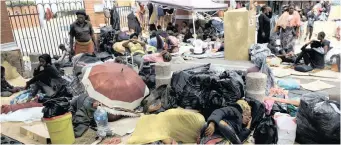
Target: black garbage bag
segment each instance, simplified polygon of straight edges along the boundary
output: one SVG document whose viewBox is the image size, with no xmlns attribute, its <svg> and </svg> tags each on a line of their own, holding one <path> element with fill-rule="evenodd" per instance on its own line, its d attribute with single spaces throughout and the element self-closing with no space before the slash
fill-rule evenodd
<svg viewBox="0 0 341 145">
<path fill-rule="evenodd" d="M 43 105 L 44 107 L 42 111 L 43 113 L 43 117 L 46 118 L 51 118 L 57 116 L 62 115 L 71 111 L 69 100 L 67 97 L 60 97 L 58 98 L 52 98 L 44 102 Z"/>
<path fill-rule="evenodd" d="M 72 115 L 72 120 L 75 137 L 80 137 L 90 128 L 94 128 L 97 126 L 95 121 L 94 118 L 94 113 L 96 109 L 92 107 L 92 104 L 94 100 L 86 95 L 83 95 L 76 98 L 71 101 L 71 105 L 72 111 L 71 109 Z"/>
<path fill-rule="evenodd" d="M 296 142 L 303 144 L 340 144 L 340 104 L 336 102 L 328 100 L 328 96 L 324 94 L 320 93 L 309 93 L 304 95 L 303 95 L 300 102 L 300 106 L 297 115 L 297 123 L 296 138 Z"/>
<path fill-rule="evenodd" d="M 265 114 L 265 108 L 264 104 L 259 101 L 255 99 L 250 97 L 246 97 L 245 100 L 246 101 L 247 101 L 251 108 L 251 113 L 252 119 L 250 129 L 251 130 L 255 129 L 255 128 L 262 120 Z"/>
<path fill-rule="evenodd" d="M 267 115 L 267 117 L 266 115 L 255 129 L 253 136 L 255 140 L 255 144 L 276 144 L 278 140 L 278 136 L 277 127 L 275 123 L 275 121 L 271 116 Z"/>
<path fill-rule="evenodd" d="M 82 70 L 86 65 L 94 63 L 101 62 L 101 59 L 97 57 L 95 56 L 97 55 L 91 54 L 83 53 L 85 54 L 80 54 L 76 55 L 73 59 L 73 74 L 76 76 L 78 76 L 82 74 Z"/>
<path fill-rule="evenodd" d="M 287 109 L 287 104 L 283 104 L 281 103 L 275 102 L 272 107 L 270 114 L 273 115 L 277 112 L 283 113 L 287 113 L 288 114 L 289 113 Z"/>
<path fill-rule="evenodd" d="M 226 71 L 222 73 L 218 73 L 210 70 L 210 64 L 207 64 L 174 73 L 172 77 L 171 84 L 172 91 L 174 91 L 176 101 L 178 106 L 185 108 L 199 110 L 204 116 L 206 118 L 216 109 L 224 107 L 229 103 L 233 103 L 240 99 L 240 98 L 244 97 L 244 82 L 242 76 L 239 72 L 233 71 Z"/>
<path fill-rule="evenodd" d="M 143 106 L 143 112 L 146 113 L 159 113 L 171 108 L 176 108 L 177 106 L 176 101 L 174 97 L 172 97 L 172 92 L 171 88 L 167 85 L 162 85 L 152 91 L 148 97 L 144 98 L 144 99 L 141 103 L 142 108 Z M 149 106 L 154 105 L 156 104 L 154 103 L 161 103 L 161 108 L 158 110 L 154 112 L 148 112 L 148 110 Z"/>
<path fill-rule="evenodd" d="M 156 85 L 155 76 L 156 78 L 155 69 L 155 65 L 150 65 L 150 62 L 145 62 L 142 68 L 139 72 L 139 75 L 145 83 L 150 90 L 151 90 L 155 89 Z"/>
</svg>

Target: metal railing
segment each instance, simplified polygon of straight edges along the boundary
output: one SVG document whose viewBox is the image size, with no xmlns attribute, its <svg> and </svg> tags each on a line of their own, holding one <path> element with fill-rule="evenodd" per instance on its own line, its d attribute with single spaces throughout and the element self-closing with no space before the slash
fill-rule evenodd
<svg viewBox="0 0 341 145">
<path fill-rule="evenodd" d="M 26 56 L 31 53 L 46 53 L 52 55 L 60 55 L 62 52 L 58 49 L 58 45 L 66 43 L 64 39 L 68 37 L 69 30 L 69 26 L 76 20 L 76 16 L 74 15 L 77 10 L 84 10 L 84 4 L 83 0 L 38 0 L 34 1 L 30 0 L 25 1 L 21 0 L 19 1 L 6 1 L 7 8 L 8 14 L 12 28 L 14 37 L 16 42 L 21 49 L 22 54 Z"/>
</svg>

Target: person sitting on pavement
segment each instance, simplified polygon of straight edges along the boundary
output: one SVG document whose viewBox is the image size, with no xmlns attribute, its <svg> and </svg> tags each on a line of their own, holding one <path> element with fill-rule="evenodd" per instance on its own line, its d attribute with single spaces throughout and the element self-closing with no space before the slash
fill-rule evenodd
<svg viewBox="0 0 341 145">
<path fill-rule="evenodd" d="M 330 42 L 329 41 L 324 39 L 325 35 L 325 33 L 324 32 L 320 32 L 318 35 L 318 40 L 320 41 L 313 40 L 304 45 L 301 49 L 302 51 L 298 56 L 295 62 L 295 65 L 299 64 L 300 60 L 303 58 L 305 65 L 309 65 L 313 68 L 323 69 L 325 64 L 324 57 L 326 51 L 324 50 L 328 50 L 330 46 Z M 307 48 L 307 47 L 309 44 L 311 48 Z"/>
<path fill-rule="evenodd" d="M 51 92 L 43 92 L 46 93 L 53 93 L 53 92 L 58 90 L 61 86 L 65 85 L 65 81 L 61 76 L 60 72 L 57 69 L 52 63 L 52 62 L 51 58 L 49 54 L 44 54 L 40 56 L 39 57 L 39 65 L 38 67 L 34 69 L 33 76 L 33 78 L 26 82 L 26 87 L 24 88 L 28 89 L 32 85 L 34 85 L 33 89 L 32 96 L 35 96 L 38 92 L 40 90 L 44 90 L 42 89 L 44 86 L 48 86 L 50 88 L 49 91 Z M 49 95 L 53 95 L 51 94 L 46 94 Z"/>
<path fill-rule="evenodd" d="M 284 49 L 281 47 L 280 36 L 279 32 L 274 32 L 270 37 L 270 41 L 267 46 L 271 51 L 271 53 L 278 57 L 282 59 L 282 62 L 294 63 L 296 56 L 295 56 L 293 47 L 291 47 L 288 49 Z"/>
<path fill-rule="evenodd" d="M 164 49 L 171 53 L 174 53 L 179 51 L 179 45 L 180 43 L 177 37 L 171 35 L 173 35 L 173 32 L 170 32 L 169 34 L 165 32 L 163 33 L 160 34 L 160 35 L 164 40 L 165 44 Z"/>
<path fill-rule="evenodd" d="M 8 97 L 12 95 L 12 94 L 20 91 L 21 90 L 23 89 L 19 87 L 15 87 L 9 84 L 6 79 L 5 76 L 5 69 L 2 65 L 1 67 L 1 97 Z"/>
<path fill-rule="evenodd" d="M 164 50 L 164 42 L 160 36 L 161 35 L 157 34 L 157 32 L 152 32 L 150 36 L 150 39 L 147 40 L 148 45 L 155 47 L 157 50 L 157 51 L 161 51 Z"/>
<path fill-rule="evenodd" d="M 69 51 L 67 50 L 64 44 L 60 44 L 59 47 L 60 50 L 62 50 L 62 56 L 58 57 L 56 58 L 58 58 L 55 63 L 54 63 L 58 70 L 59 70 L 59 68 L 70 66 L 71 66 L 71 60 L 72 62 L 71 57 Z"/>
<path fill-rule="evenodd" d="M 172 57 L 170 53 L 164 50 L 165 51 L 163 51 L 159 53 L 157 53 L 145 55 L 143 57 L 144 62 L 150 62 L 154 63 L 161 62 L 170 62 L 172 59 Z"/>
<path fill-rule="evenodd" d="M 138 36 L 135 32 L 134 34 L 130 35 L 130 40 L 123 43 L 122 46 L 129 49 L 130 52 L 133 57 L 133 63 L 134 63 L 139 67 L 137 68 L 141 68 L 141 67 L 143 63 L 143 55 L 145 55 L 145 49 L 144 49 L 146 45 L 145 43 L 138 40 Z"/>
<path fill-rule="evenodd" d="M 223 108 L 217 109 L 210 115 L 205 126 L 203 128 L 201 132 L 200 138 L 200 144 L 206 144 L 205 140 L 209 140 L 208 138 L 212 137 L 212 136 L 216 137 L 220 137 L 224 138 L 225 142 L 228 143 L 237 144 L 241 144 L 247 139 L 251 132 L 250 130 L 251 120 L 252 120 L 251 115 L 251 108 L 245 100 L 238 100 L 236 104 L 231 104 L 228 106 Z"/>
</svg>

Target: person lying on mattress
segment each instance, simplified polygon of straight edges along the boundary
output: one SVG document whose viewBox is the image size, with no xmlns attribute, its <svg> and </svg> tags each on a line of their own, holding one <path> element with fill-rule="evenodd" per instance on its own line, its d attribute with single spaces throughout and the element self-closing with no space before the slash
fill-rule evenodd
<svg viewBox="0 0 341 145">
<path fill-rule="evenodd" d="M 50 54 L 44 54 L 40 56 L 39 57 L 39 66 L 36 68 L 34 70 L 32 79 L 26 82 L 26 86 L 25 88 L 27 89 L 33 85 L 33 91 L 31 95 L 32 96 L 36 96 L 39 90 L 43 90 L 47 91 L 48 89 L 48 92 L 43 92 L 47 94 L 46 95 L 50 96 L 61 87 L 61 86 L 66 84 L 64 79 L 61 76 L 59 72 L 52 63 Z"/>
<path fill-rule="evenodd" d="M 198 143 L 203 144 L 229 143 L 236 144 L 241 144 L 247 139 L 251 132 L 249 129 L 251 124 L 251 109 L 248 103 L 244 100 L 240 100 L 235 104 L 231 104 L 230 106 L 218 109 L 213 112 L 207 120 L 207 122 L 201 132 L 200 139 Z M 215 143 L 211 142 L 215 139 Z"/>
<path fill-rule="evenodd" d="M 15 87 L 9 84 L 6 79 L 5 76 L 5 69 L 2 65 L 1 67 L 1 97 L 8 97 L 12 95 L 12 94 L 20 91 L 21 90 L 23 89 L 19 87 Z"/>
</svg>

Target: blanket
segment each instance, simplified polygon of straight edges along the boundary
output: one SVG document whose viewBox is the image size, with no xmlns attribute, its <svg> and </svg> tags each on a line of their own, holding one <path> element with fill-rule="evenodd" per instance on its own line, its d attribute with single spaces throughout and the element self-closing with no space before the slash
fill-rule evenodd
<svg viewBox="0 0 341 145">
<path fill-rule="evenodd" d="M 141 117 L 138 121 L 135 129 L 131 137 L 128 139 L 127 144 L 144 144 L 166 139 L 170 139 L 171 138 L 178 142 L 189 143 L 196 143 L 198 137 L 201 129 L 205 123 L 205 119 L 201 114 L 192 112 L 181 108 L 171 109 L 156 115 L 146 115 Z"/>
</svg>

